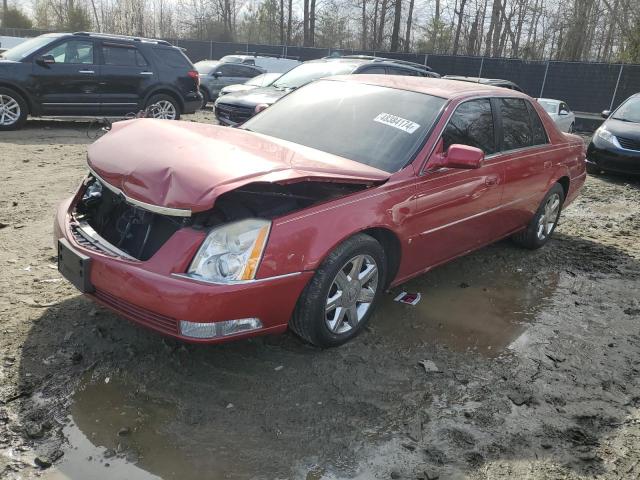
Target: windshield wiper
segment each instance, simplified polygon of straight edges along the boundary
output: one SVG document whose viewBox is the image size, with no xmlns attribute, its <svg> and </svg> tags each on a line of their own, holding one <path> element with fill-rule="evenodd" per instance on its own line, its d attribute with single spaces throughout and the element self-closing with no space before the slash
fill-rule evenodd
<svg viewBox="0 0 640 480">
<path fill-rule="evenodd" d="M 624 118 L 618 117 L 610 117 L 613 119 L 625 122 L 632 123 L 640 123 L 640 122 Z"/>
</svg>

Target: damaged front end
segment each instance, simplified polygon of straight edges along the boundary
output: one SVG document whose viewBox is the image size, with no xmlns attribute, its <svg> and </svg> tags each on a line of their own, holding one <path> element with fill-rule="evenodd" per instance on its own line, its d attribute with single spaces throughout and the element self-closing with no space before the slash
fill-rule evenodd
<svg viewBox="0 0 640 480">
<path fill-rule="evenodd" d="M 370 183 L 339 183 L 324 181 L 307 181 L 285 184 L 254 182 L 220 195 L 211 209 L 195 213 L 189 210 L 150 205 L 127 197 L 120 190 L 101 179 L 97 174 L 91 172 L 85 180 L 70 213 L 70 230 L 76 242 L 86 248 L 109 256 L 141 261 L 149 260 L 169 239 L 178 230 L 185 228 L 207 231 L 223 225 L 248 219 L 270 220 L 368 188 Z"/>
</svg>

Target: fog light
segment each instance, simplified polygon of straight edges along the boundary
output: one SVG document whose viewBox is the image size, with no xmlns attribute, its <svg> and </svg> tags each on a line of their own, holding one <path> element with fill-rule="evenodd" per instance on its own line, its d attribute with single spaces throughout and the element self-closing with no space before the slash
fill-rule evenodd
<svg viewBox="0 0 640 480">
<path fill-rule="evenodd" d="M 185 321 L 180 321 L 180 326 L 181 334 L 186 337 L 197 338 L 211 338 L 228 336 L 233 334 L 255 330 L 262 328 L 262 322 L 257 318 L 244 318 L 246 319 L 231 320 L 219 322 L 205 323 L 200 323 Z"/>
</svg>

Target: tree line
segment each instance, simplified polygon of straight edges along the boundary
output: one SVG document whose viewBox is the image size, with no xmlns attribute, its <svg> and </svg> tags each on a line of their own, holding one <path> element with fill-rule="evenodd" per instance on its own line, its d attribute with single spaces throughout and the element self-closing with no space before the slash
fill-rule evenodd
<svg viewBox="0 0 640 480">
<path fill-rule="evenodd" d="M 446 54 L 521 58 L 527 60 L 545 60 L 627 62 L 640 63 L 640 0 L 494 0 L 3 0 L 2 27 L 73 31 L 86 30 L 153 37 L 243 42 L 360 50 L 418 52 Z"/>
</svg>

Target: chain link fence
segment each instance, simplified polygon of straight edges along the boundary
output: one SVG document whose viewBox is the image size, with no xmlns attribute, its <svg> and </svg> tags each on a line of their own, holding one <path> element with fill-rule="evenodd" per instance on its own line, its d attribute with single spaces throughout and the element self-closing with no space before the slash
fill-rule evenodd
<svg viewBox="0 0 640 480">
<path fill-rule="evenodd" d="M 513 81 L 532 97 L 545 97 L 563 100 L 575 111 L 593 113 L 614 108 L 631 95 L 640 91 L 640 65 L 553 61 L 527 61 L 518 59 L 407 53 L 360 50 L 329 49 L 321 48 L 206 41 L 179 39 L 165 39 L 173 44 L 183 48 L 193 62 L 205 59 L 217 59 L 225 55 L 243 53 L 277 55 L 293 57 L 303 61 L 334 55 L 372 55 L 410 61 L 429 66 L 442 75 L 459 75 L 475 77 L 498 78 Z M 20 37 L 32 37 L 46 32 L 35 30 L 0 28 L 0 35 Z"/>
</svg>

